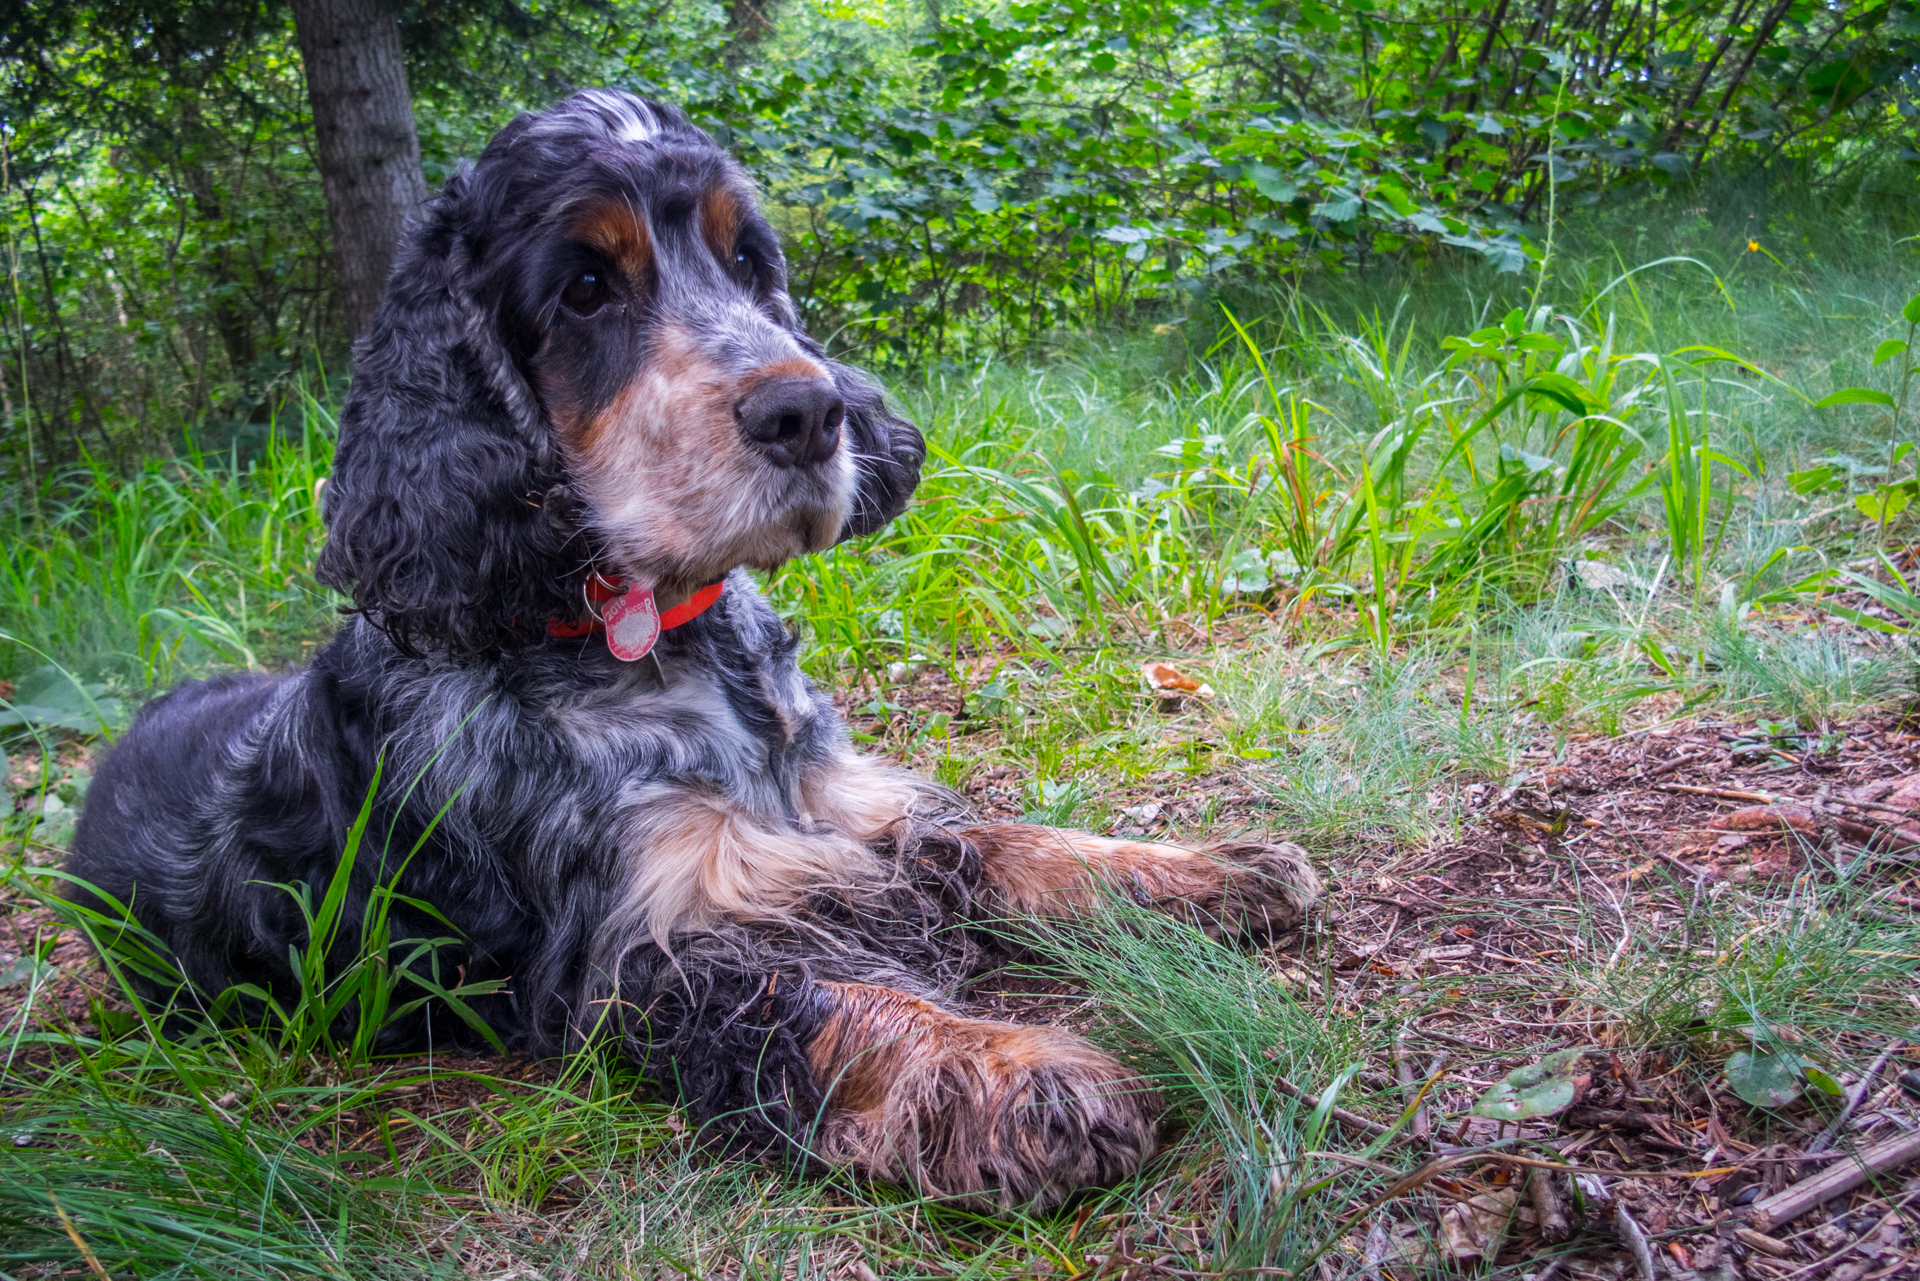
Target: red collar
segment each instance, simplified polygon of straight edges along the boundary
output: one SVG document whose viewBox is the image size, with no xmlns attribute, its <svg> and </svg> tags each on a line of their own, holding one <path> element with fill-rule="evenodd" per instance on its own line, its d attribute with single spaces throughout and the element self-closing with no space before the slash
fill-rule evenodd
<svg viewBox="0 0 1920 1281">
<path fill-rule="evenodd" d="M 684 602 L 660 613 L 659 626 L 662 631 L 681 626 L 703 613 L 717 601 L 724 589 L 723 580 L 698 589 Z M 550 616 L 547 622 L 547 635 L 554 639 L 574 639 L 605 631 L 605 621 L 591 611 L 585 619 L 572 621 Z M 624 580 L 617 576 L 605 576 L 595 571 L 585 584 L 585 598 L 594 606 L 599 606 L 623 594 L 627 588 Z"/>
</svg>

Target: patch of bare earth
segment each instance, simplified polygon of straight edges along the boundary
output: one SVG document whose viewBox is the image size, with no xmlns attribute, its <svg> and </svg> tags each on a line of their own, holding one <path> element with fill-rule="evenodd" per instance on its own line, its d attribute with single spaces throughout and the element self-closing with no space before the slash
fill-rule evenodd
<svg viewBox="0 0 1920 1281">
<path fill-rule="evenodd" d="M 1920 734 L 1890 716 L 1841 726 L 1822 740 L 1769 740 L 1746 726 L 1705 720 L 1570 742 L 1562 753 L 1531 752 L 1515 779 L 1469 788 L 1470 816 L 1456 839 L 1427 849 L 1363 842 L 1329 860 L 1330 895 L 1321 928 L 1267 952 L 1277 978 L 1310 1008 L 1379 1013 L 1383 1053 L 1366 1067 L 1339 1118 L 1353 1149 L 1381 1134 L 1414 1096 L 1423 1106 L 1392 1144 L 1415 1171 L 1375 1205 L 1356 1205 L 1323 1275 L 1405 1280 L 1428 1274 L 1499 1271 L 1535 1277 L 1886 1281 L 1920 1274 L 1920 997 L 1911 1038 L 1887 1042 L 1861 1036 L 1828 1049 L 1857 1070 L 1839 1077 L 1842 1100 L 1810 1090 L 1784 1108 L 1756 1109 L 1732 1092 L 1718 1059 L 1685 1035 L 1649 1039 L 1598 998 L 1590 977 L 1652 950 L 1720 964 L 1692 923 L 1726 895 L 1762 908 L 1847 869 L 1868 894 L 1851 908 L 1904 924 L 1920 918 Z M 457 1113 L 463 1125 L 484 1126 L 485 1097 L 547 1079 L 547 1070 L 520 1062 L 439 1059 L 380 1100 L 380 1117 L 349 1112 L 312 1131 L 311 1143 L 409 1155 L 393 1121 Z M 1170 1183 L 1148 1222 L 1088 1224 L 1125 1242 L 1102 1273 L 1131 1281 L 1186 1275 L 1166 1250 L 1193 1257 L 1211 1207 L 1207 1175 Z M 1172 770 L 1133 781 L 1120 802 L 1163 801 L 1153 818 L 1119 816 L 1114 828 L 1148 836 L 1189 829 L 1209 796 L 1211 821 L 1225 828 L 1261 826 L 1263 801 L 1228 765 L 1212 775 Z M 1590 1047 L 1578 1102 L 1557 1114 L 1514 1124 L 1467 1115 L 1469 1107 L 1511 1070 L 1575 1047 Z M 63 937 L 47 955 L 57 974 L 36 996 L 53 1018 L 76 1026 L 120 1003 L 80 941 Z M 1093 1015 L 1086 995 L 1039 980 L 992 975 L 969 995 L 978 1006 L 1013 1018 L 1075 1022 Z M 986 756 L 962 788 L 982 816 L 1008 821 L 1024 812 L 1027 778 Z M 0 950 L 27 955 L 51 937 L 52 918 L 19 902 L 0 929 Z M 915 708 L 964 712 L 964 701 L 937 677 L 913 686 Z M 853 724 L 885 742 L 890 726 L 852 706 Z M 23 991 L 0 989 L 0 1015 L 15 1017 Z M 564 1217 L 571 1199 L 560 1190 L 539 1214 Z"/>
<path fill-rule="evenodd" d="M 1846 869 L 1870 894 L 1853 908 L 1895 923 L 1920 923 L 1912 884 L 1920 867 L 1920 736 L 1888 718 L 1839 727 L 1818 749 L 1781 750 L 1734 725 L 1704 721 L 1569 745 L 1562 759 L 1542 758 L 1508 784 L 1474 787 L 1474 816 L 1456 841 L 1419 852 L 1382 847 L 1345 865 L 1331 900 L 1332 991 L 1322 991 L 1308 964 L 1296 976 L 1306 996 L 1352 1010 L 1399 1009 L 1393 1054 L 1375 1080 L 1432 1083 L 1404 1147 L 1430 1159 L 1416 1177 L 1437 1194 L 1423 1215 L 1404 1197 L 1358 1225 L 1349 1247 L 1381 1275 L 1409 1276 L 1424 1266 L 1524 1265 L 1533 1275 L 1881 1279 L 1920 1272 L 1920 1035 L 1890 1042 L 1862 1036 L 1828 1049 L 1865 1070 L 1839 1078 L 1843 1100 L 1811 1090 L 1779 1109 L 1754 1108 L 1732 1092 L 1718 1058 L 1684 1034 L 1652 1037 L 1622 1023 L 1579 977 L 1609 970 L 1631 954 L 1676 953 L 1696 966 L 1726 963 L 1690 925 L 1723 894 L 1774 903 Z M 1555 1051 L 1591 1045 L 1581 1098 L 1556 1116 L 1516 1123 L 1463 1115 L 1504 1074 Z M 1505 1139 L 1498 1154 L 1471 1154 Z"/>
</svg>

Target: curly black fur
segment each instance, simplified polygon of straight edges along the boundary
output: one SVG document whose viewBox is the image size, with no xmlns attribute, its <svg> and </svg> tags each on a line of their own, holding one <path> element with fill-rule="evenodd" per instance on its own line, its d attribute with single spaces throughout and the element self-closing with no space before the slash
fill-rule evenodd
<svg viewBox="0 0 1920 1281">
<path fill-rule="evenodd" d="M 548 1056 L 608 1036 L 700 1117 L 759 1140 L 806 1144 L 823 1102 L 807 1050 L 836 1011 L 822 983 L 873 985 L 938 1004 L 970 969 L 982 853 L 958 833 L 955 797 L 857 760 L 840 716 L 799 670 L 794 639 L 738 565 L 756 562 L 685 537 L 696 526 L 773 559 L 878 529 L 905 506 L 924 454 L 920 436 L 861 374 L 829 360 L 796 324 L 777 247 L 737 166 L 671 108 L 598 91 L 513 123 L 430 204 L 402 247 L 385 304 L 359 348 L 325 512 L 330 534 L 317 574 L 353 599 L 353 617 L 303 671 L 193 682 L 150 704 L 99 768 L 68 866 L 163 939 L 199 1000 L 251 983 L 286 1001 L 298 995 L 288 950 L 307 941 L 290 884 L 322 897 L 369 791 L 373 805 L 345 904 L 340 963 L 357 947 L 356 924 L 378 885 L 395 883 L 394 938 L 440 937 L 447 926 L 405 900 L 431 904 L 459 937 L 434 958 L 441 980 L 506 981 L 472 1007 L 517 1052 Z M 579 620 L 584 582 L 597 570 L 685 588 L 727 575 L 718 604 L 662 637 L 649 660 L 622 663 L 598 634 L 555 640 L 549 623 Z M 1004 1191 L 1059 1190 L 1124 1168 L 1151 1147 L 1149 1109 L 1087 1100 L 1029 1170 L 982 1157 Z M 725 399 L 774 378 L 829 380 L 844 406 L 844 428 L 811 463 L 768 463 L 725 417 Z M 472 1043 L 464 1023 L 432 1005 L 382 1030 L 383 1049 Z M 738 868 L 689 836 L 703 822 L 752 837 Z M 1040 1124 L 1037 1103 L 975 1099 L 1013 1131 Z M 1122 1069 L 1087 1050 L 1067 1077 L 1097 1087 Z M 629 461 L 641 448 L 682 481 L 655 491 Z"/>
</svg>

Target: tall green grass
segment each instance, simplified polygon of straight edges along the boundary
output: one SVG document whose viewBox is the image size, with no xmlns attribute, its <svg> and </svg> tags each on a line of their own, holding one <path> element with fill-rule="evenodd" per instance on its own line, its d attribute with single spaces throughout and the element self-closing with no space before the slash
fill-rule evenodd
<svg viewBox="0 0 1920 1281">
<path fill-rule="evenodd" d="M 310 397 L 298 422 L 277 424 L 264 446 L 249 456 L 203 454 L 189 446 L 171 457 L 147 459 L 133 474 L 117 475 L 100 461 L 47 479 L 38 494 L 17 494 L 0 519 L 7 554 L 0 564 L 0 663 L 16 674 L 48 660 L 140 693 L 219 666 L 259 667 L 297 659 L 328 626 L 333 601 L 312 582 L 311 568 L 324 534 L 318 513 L 317 484 L 331 469 L 334 424 L 329 407 Z"/>
<path fill-rule="evenodd" d="M 1883 229 L 1828 225 L 1797 241 L 1805 209 L 1757 210 L 1762 254 L 1706 213 L 1610 228 L 1619 251 L 1577 248 L 1540 279 L 1391 269 L 1318 282 L 1311 291 L 1219 298 L 1152 333 L 1063 340 L 1017 365 L 991 360 L 930 370 L 896 389 L 932 445 L 919 500 L 886 534 L 789 565 L 768 587 L 806 636 L 809 669 L 851 697 L 861 731 L 957 783 L 985 763 L 1014 763 L 1031 817 L 1110 830 L 1143 788 L 1194 800 L 1155 831 L 1216 833 L 1228 784 L 1258 801 L 1260 817 L 1327 851 L 1356 840 L 1435 841 L 1463 821 L 1462 783 L 1512 776 L 1521 746 L 1705 705 L 1817 729 L 1904 691 L 1911 668 L 1889 638 L 1817 625 L 1833 587 L 1865 577 L 1897 604 L 1912 592 L 1867 554 L 1907 538 L 1911 514 L 1871 527 L 1849 501 L 1887 477 L 1894 425 L 1876 407 L 1808 408 L 1831 389 L 1892 376 L 1869 361 L 1920 274 Z M 1377 1052 L 1385 1024 L 1336 1007 L 1331 983 L 1295 982 L 1182 926 L 1115 907 L 1114 928 L 1050 940 L 1051 969 L 1096 997 L 1094 1034 L 1153 1073 L 1177 1111 L 1169 1151 L 1137 1180 L 1047 1216 L 988 1220 L 879 1186 L 725 1160 L 690 1137 L 623 1067 L 586 1052 L 531 1080 L 379 1058 L 342 1016 L 401 1012 L 430 973 L 431 940 L 395 940 L 378 905 L 356 922 L 326 892 L 302 901 L 314 924 L 299 994 L 276 993 L 254 1026 L 180 1034 L 124 991 L 81 1022 L 46 1003 L 37 949 L 0 1078 L 13 1145 L 0 1147 L 0 1265 L 140 1276 L 696 1275 L 933 1277 L 1095 1272 L 1119 1251 L 1193 1271 L 1310 1270 L 1344 1239 L 1346 1204 L 1387 1186 L 1405 1158 L 1350 1137 L 1275 1081 L 1395 1115 L 1350 1069 Z M 328 634 L 337 602 L 311 580 L 334 423 L 312 398 L 253 452 L 154 458 L 126 476 L 93 465 L 51 478 L 4 509 L 0 678 L 55 664 L 131 703 L 185 676 L 294 661 Z M 1911 952 L 1911 940 L 1843 919 L 1850 890 L 1770 915 L 1765 936 L 1742 933 L 1766 907 L 1732 895 L 1697 910 L 1697 949 L 1728 952 L 1718 971 L 1678 965 L 1652 942 L 1560 976 L 1593 1006 L 1649 1039 L 1775 1021 L 1821 1036 L 1885 1031 L 1907 966 L 1857 967 L 1844 991 L 1831 982 L 1857 950 Z M 5 826 L 17 886 L 48 853 L 40 809 L 85 782 L 70 733 L 0 729 L 31 785 Z M 1168 658 L 1217 692 L 1164 713 L 1140 685 L 1141 658 Z M 942 670 L 965 713 L 927 709 L 906 683 Z M 1800 493 L 1790 476 L 1838 455 L 1839 490 Z M 114 933 L 121 965 L 165 965 L 135 930 Z M 1593 948 L 1612 955 L 1608 922 L 1590 921 Z M 1794 991 L 1831 987 L 1831 1009 Z"/>
<path fill-rule="evenodd" d="M 1376 649 L 1445 625 L 1490 588 L 1526 600 L 1547 592 L 1559 561 L 1589 545 L 1626 557 L 1663 545 L 1667 585 L 1708 593 L 1745 568 L 1754 525 L 1808 511 L 1782 479 L 1839 442 L 1870 462 L 1885 414 L 1870 406 L 1813 412 L 1807 404 L 1835 386 L 1877 376 L 1866 359 L 1912 288 L 1896 247 L 1877 273 L 1816 290 L 1817 266 L 1768 260 L 1737 243 L 1628 268 L 1598 255 L 1557 259 L 1544 291 L 1505 278 L 1456 272 L 1420 278 L 1384 273 L 1294 294 L 1198 306 L 1167 334 L 1070 341 L 1030 364 L 943 368 L 899 389 L 934 448 L 916 506 L 879 538 L 795 563 L 773 578 L 775 596 L 808 628 L 817 669 L 879 672 L 908 651 L 959 653 L 1007 644 L 1172 642 L 1169 626 L 1208 629 L 1229 610 L 1285 602 L 1296 619 L 1315 602 L 1344 613 Z M 7 549 L 0 595 L 0 670 L 16 675 L 49 658 L 135 694 L 220 665 L 267 666 L 295 659 L 326 630 L 335 602 L 310 579 L 320 537 L 314 489 L 329 467 L 332 421 L 326 404 L 307 396 L 302 414 L 245 457 L 183 451 L 120 477 L 98 464 L 51 478 L 3 512 Z"/>
</svg>

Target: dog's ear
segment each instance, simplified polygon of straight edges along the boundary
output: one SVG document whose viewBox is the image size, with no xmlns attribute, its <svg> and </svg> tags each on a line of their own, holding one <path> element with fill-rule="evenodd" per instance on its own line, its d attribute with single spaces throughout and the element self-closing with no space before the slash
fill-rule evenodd
<svg viewBox="0 0 1920 1281">
<path fill-rule="evenodd" d="M 404 652 L 488 653 L 517 647 L 542 635 L 547 618 L 578 609 L 566 586 L 567 543 L 576 536 L 560 458 L 542 423 L 534 396 L 508 346 L 512 329 L 497 300 L 507 292 L 484 281 L 481 262 L 506 255 L 477 236 L 491 222 L 493 195 L 471 173 L 456 176 L 407 231 L 382 306 L 355 351 L 352 383 L 323 509 L 330 533 L 315 570 L 320 581 L 352 596 L 353 609 L 386 632 Z"/>
<path fill-rule="evenodd" d="M 841 539 L 869 534 L 883 527 L 904 509 L 916 486 L 925 454 L 924 438 L 912 423 L 888 411 L 882 390 L 863 374 L 835 361 L 827 364 L 845 405 L 846 440 L 856 463 L 857 486 Z"/>
</svg>

